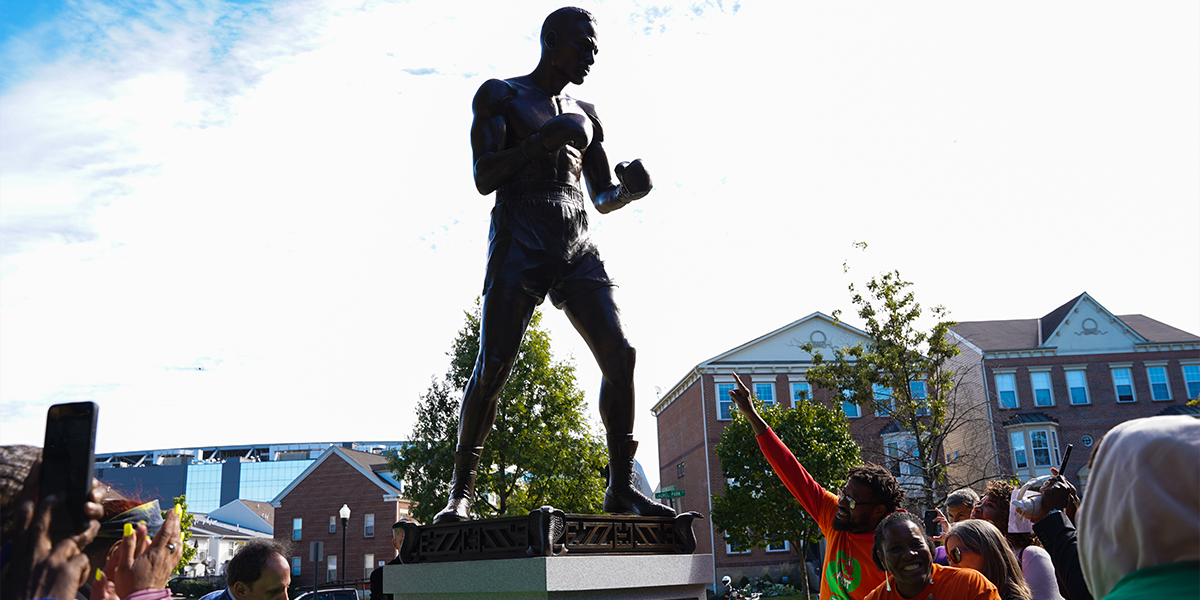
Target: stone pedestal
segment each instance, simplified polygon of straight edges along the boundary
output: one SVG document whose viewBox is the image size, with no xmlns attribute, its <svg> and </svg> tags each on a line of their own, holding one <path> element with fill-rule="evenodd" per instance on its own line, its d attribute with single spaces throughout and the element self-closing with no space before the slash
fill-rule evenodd
<svg viewBox="0 0 1200 600">
<path fill-rule="evenodd" d="M 636 555 L 603 555 L 534 557 L 496 560 L 390 565 L 383 567 L 383 590 L 397 600 L 540 600 L 547 599 L 582 600 L 706 600 L 706 586 L 713 577 L 713 556 L 708 554 Z"/>
</svg>

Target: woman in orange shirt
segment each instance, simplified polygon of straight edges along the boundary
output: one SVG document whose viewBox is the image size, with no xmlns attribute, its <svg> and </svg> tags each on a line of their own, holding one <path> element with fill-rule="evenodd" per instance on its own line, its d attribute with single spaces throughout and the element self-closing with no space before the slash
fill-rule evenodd
<svg viewBox="0 0 1200 600">
<path fill-rule="evenodd" d="M 890 515 L 880 522 L 876 530 L 873 559 L 877 566 L 887 572 L 885 583 L 869 594 L 865 600 L 950 600 L 1000 600 L 997 588 L 977 571 L 943 566 L 932 563 L 932 540 L 923 532 L 921 520 L 911 513 L 899 512 Z"/>
</svg>

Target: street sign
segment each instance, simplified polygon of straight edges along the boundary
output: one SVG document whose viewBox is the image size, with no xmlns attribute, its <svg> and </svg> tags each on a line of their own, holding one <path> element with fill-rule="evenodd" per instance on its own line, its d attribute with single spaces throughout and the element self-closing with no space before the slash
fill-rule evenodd
<svg viewBox="0 0 1200 600">
<path fill-rule="evenodd" d="M 661 487 L 661 492 L 666 492 L 673 491 L 677 490 L 677 485 L 675 484 L 665 486 Z"/>
<path fill-rule="evenodd" d="M 310 543 L 310 560 L 315 563 L 322 561 L 324 556 L 323 551 L 323 542 L 315 541 Z"/>
<path fill-rule="evenodd" d="M 670 498 L 681 497 L 685 496 L 685 490 L 673 490 L 671 491 L 667 491 L 655 493 L 655 498 L 657 499 Z"/>
</svg>

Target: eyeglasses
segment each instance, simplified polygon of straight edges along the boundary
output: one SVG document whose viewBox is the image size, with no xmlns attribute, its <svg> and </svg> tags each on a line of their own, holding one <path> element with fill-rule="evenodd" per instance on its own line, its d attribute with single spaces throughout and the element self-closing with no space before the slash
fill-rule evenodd
<svg viewBox="0 0 1200 600">
<path fill-rule="evenodd" d="M 881 503 L 879 501 L 863 502 L 857 501 L 848 495 L 848 491 L 844 488 L 838 491 L 839 502 L 842 498 L 847 500 L 849 510 L 854 510 L 859 505 L 872 505 Z"/>
<path fill-rule="evenodd" d="M 964 546 L 957 546 L 947 552 L 948 558 L 950 562 L 956 565 L 960 563 L 962 559 L 962 554 L 964 551 L 971 552 L 975 552 L 975 551 Z"/>
</svg>

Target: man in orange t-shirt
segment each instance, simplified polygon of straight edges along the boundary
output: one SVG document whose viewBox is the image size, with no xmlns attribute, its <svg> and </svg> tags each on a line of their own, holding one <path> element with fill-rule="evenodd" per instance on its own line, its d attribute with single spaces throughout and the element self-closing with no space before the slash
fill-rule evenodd
<svg viewBox="0 0 1200 600">
<path fill-rule="evenodd" d="M 885 581 L 884 572 L 878 569 L 872 559 L 875 528 L 883 518 L 899 509 L 905 495 L 890 472 L 882 467 L 870 464 L 851 468 L 847 483 L 837 496 L 816 482 L 762 419 L 751 402 L 749 390 L 735 374 L 737 389 L 730 391 L 731 398 L 752 425 L 761 449 L 774 470 L 794 496 L 818 524 L 827 541 L 821 579 L 820 600 L 861 600 Z"/>
</svg>

